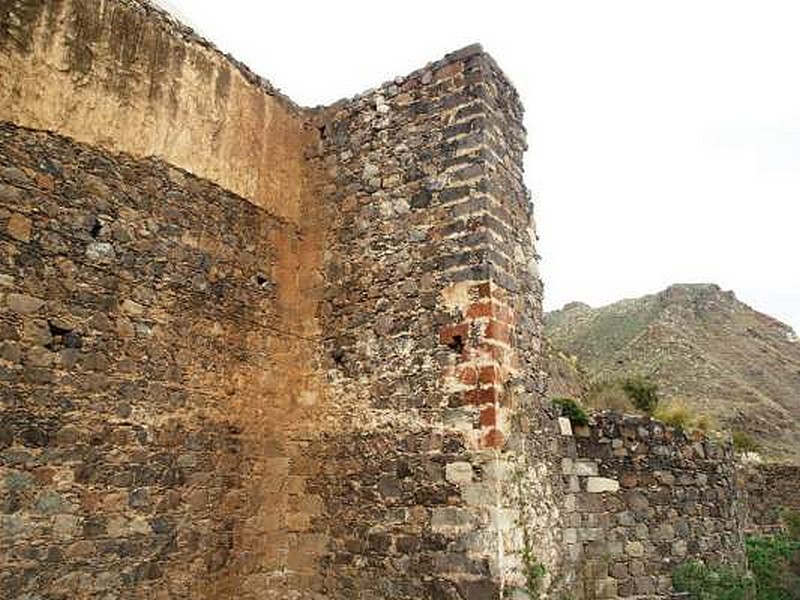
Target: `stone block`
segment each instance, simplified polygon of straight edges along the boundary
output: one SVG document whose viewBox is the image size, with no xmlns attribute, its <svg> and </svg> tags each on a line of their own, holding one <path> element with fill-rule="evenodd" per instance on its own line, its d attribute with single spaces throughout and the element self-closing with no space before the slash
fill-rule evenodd
<svg viewBox="0 0 800 600">
<path fill-rule="evenodd" d="M 635 524 L 635 520 L 634 516 L 631 512 L 626 510 L 616 514 L 616 519 L 618 524 L 622 526 L 632 526 Z"/>
<path fill-rule="evenodd" d="M 563 436 L 572 436 L 573 434 L 572 430 L 571 421 L 566 417 L 559 417 L 558 421 L 560 433 Z"/>
<path fill-rule="evenodd" d="M 472 512 L 468 509 L 457 507 L 442 507 L 432 509 L 431 516 L 431 530 L 437 533 L 457 533 L 469 531 L 474 528 L 475 522 L 475 518 Z"/>
<path fill-rule="evenodd" d="M 618 556 L 624 553 L 624 545 L 622 541 L 612 540 L 614 541 L 606 541 L 606 553 L 610 556 Z"/>
<path fill-rule="evenodd" d="M 30 242 L 32 231 L 32 222 L 28 217 L 14 212 L 9 219 L 7 226 L 7 233 L 13 238 L 22 242 Z"/>
<path fill-rule="evenodd" d="M 589 426 L 584 425 L 574 427 L 574 433 L 575 437 L 588 438 L 591 436 L 591 430 Z"/>
<path fill-rule="evenodd" d="M 116 258 L 116 254 L 113 244 L 106 242 L 93 242 L 87 246 L 85 253 L 86 258 L 91 262 L 101 263 L 102 264 L 111 262 Z"/>
<path fill-rule="evenodd" d="M 635 589 L 637 594 L 644 596 L 649 596 L 655 593 L 656 587 L 653 578 L 648 576 L 635 577 Z"/>
<path fill-rule="evenodd" d="M 597 598 L 601 599 L 617 597 L 617 580 L 609 577 L 609 578 L 600 579 L 595 582 L 595 593 Z"/>
<path fill-rule="evenodd" d="M 44 300 L 28 295 L 15 293 L 11 293 L 7 295 L 6 299 L 8 306 L 11 311 L 23 314 L 33 314 L 39 311 L 45 304 Z"/>
<path fill-rule="evenodd" d="M 600 477 L 588 477 L 587 482 L 587 492 L 591 493 L 614 492 L 619 491 L 619 482 L 613 479 Z"/>
<path fill-rule="evenodd" d="M 463 484 L 462 491 L 462 497 L 467 504 L 473 506 L 491 506 L 496 504 L 498 497 L 498 493 L 494 486 L 483 483 L 472 483 L 468 484 Z"/>
<path fill-rule="evenodd" d="M 639 491 L 631 490 L 630 492 L 626 492 L 625 497 L 626 504 L 630 510 L 638 516 L 646 516 L 649 512 L 650 505 L 649 501 L 645 495 Z"/>
<path fill-rule="evenodd" d="M 517 511 L 512 509 L 502 508 L 495 508 L 493 507 L 488 509 L 491 526 L 497 531 L 505 531 L 517 528 Z"/>
<path fill-rule="evenodd" d="M 578 530 L 578 538 L 582 541 L 594 541 L 601 540 L 604 536 L 605 531 L 601 528 L 597 527 L 598 528 L 582 528 Z"/>
<path fill-rule="evenodd" d="M 672 543 L 671 550 L 672 556 L 678 558 L 684 558 L 687 554 L 687 542 L 684 540 L 677 540 Z"/>
<path fill-rule="evenodd" d="M 59 514 L 55 516 L 53 524 L 53 533 L 60 538 L 69 538 L 77 535 L 80 530 L 81 519 L 77 516 L 66 514 Z"/>
<path fill-rule="evenodd" d="M 490 598 L 500 598 L 500 591 L 496 583 L 487 579 L 473 581 L 464 581 L 459 584 L 460 596 L 467 600 L 484 600 Z"/>
<path fill-rule="evenodd" d="M 644 574 L 645 570 L 645 565 L 643 561 L 639 560 L 632 560 L 629 564 L 630 573 L 634 576 L 638 576 Z"/>
<path fill-rule="evenodd" d="M 468 462 L 455 462 L 451 463 L 448 463 L 445 468 L 445 477 L 447 481 L 458 484 L 471 483 L 473 479 L 473 466 Z"/>
<path fill-rule="evenodd" d="M 624 598 L 630 597 L 635 595 L 635 585 L 633 579 L 626 579 L 622 580 L 619 580 L 618 583 L 617 593 L 619 597 Z"/>
<path fill-rule="evenodd" d="M 672 541 L 675 537 L 675 531 L 672 525 L 668 523 L 663 523 L 659 525 L 655 532 L 654 539 L 664 541 Z"/>
<path fill-rule="evenodd" d="M 504 481 L 508 479 L 511 467 L 507 460 L 497 459 L 487 461 L 485 464 L 481 464 L 483 476 L 482 479 L 485 481 Z"/>
<path fill-rule="evenodd" d="M 122 303 L 120 307 L 123 313 L 129 316 L 135 317 L 139 317 L 143 315 L 145 311 L 145 307 L 142 305 L 130 299 L 125 299 Z"/>
<path fill-rule="evenodd" d="M 589 459 L 579 459 L 574 462 L 572 474 L 579 476 L 598 476 L 598 466 L 596 461 Z"/>
<path fill-rule="evenodd" d="M 655 471 L 654 475 L 656 479 L 660 484 L 668 486 L 673 486 L 676 482 L 676 478 L 671 472 L 667 471 Z"/>
<path fill-rule="evenodd" d="M 617 562 L 612 565 L 609 572 L 611 576 L 617 579 L 626 579 L 629 575 L 629 571 L 627 563 Z"/>
<path fill-rule="evenodd" d="M 628 541 L 625 546 L 625 553 L 629 556 L 637 558 L 640 558 L 644 556 L 645 551 L 643 543 L 639 541 Z"/>
</svg>

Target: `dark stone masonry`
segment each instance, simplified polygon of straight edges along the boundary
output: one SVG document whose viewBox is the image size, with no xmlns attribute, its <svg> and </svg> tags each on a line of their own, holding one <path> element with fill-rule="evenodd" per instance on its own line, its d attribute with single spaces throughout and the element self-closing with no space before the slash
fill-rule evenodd
<svg viewBox="0 0 800 600">
<path fill-rule="evenodd" d="M 566 450 L 562 465 L 564 482 L 571 493 L 566 504 L 567 517 L 563 534 L 568 550 L 579 559 L 579 583 L 574 593 L 576 598 L 649 597 L 668 594 L 671 588 L 670 571 L 690 557 L 701 559 L 711 564 L 729 563 L 744 566 L 743 537 L 747 507 L 743 482 L 732 447 L 709 442 L 700 433 L 688 434 L 651 419 L 604 412 L 594 415 L 591 426 L 575 427 L 574 437 L 565 436 Z"/>
<path fill-rule="evenodd" d="M 780 529 L 783 525 L 783 512 L 787 510 L 794 511 L 800 514 L 800 466 L 791 464 L 765 464 L 756 463 L 746 465 L 745 476 L 749 509 L 748 525 L 756 531 L 760 530 L 770 532 Z"/>
<path fill-rule="evenodd" d="M 0 1 L 0 597 L 12 599 L 338 599 L 667 598 L 670 569 L 685 558 L 741 563 L 745 504 L 739 468 L 728 446 L 670 430 L 655 422 L 603 414 L 592 427 L 573 430 L 544 399 L 546 384 L 541 362 L 542 302 L 531 201 L 521 176 L 525 139 L 520 99 L 506 76 L 479 46 L 468 47 L 362 95 L 320 109 L 301 109 L 242 66 L 144 0 Z"/>
</svg>

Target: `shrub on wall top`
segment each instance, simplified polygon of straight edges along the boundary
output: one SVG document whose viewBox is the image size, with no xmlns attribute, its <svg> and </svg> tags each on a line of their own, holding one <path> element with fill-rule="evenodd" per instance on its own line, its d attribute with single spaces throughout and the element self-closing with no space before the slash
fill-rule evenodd
<svg viewBox="0 0 800 600">
<path fill-rule="evenodd" d="M 580 425 L 588 425 L 588 416 L 586 412 L 577 401 L 571 398 L 565 398 L 554 398 L 551 403 L 559 410 L 561 415 L 570 419 L 573 424 Z"/>
</svg>

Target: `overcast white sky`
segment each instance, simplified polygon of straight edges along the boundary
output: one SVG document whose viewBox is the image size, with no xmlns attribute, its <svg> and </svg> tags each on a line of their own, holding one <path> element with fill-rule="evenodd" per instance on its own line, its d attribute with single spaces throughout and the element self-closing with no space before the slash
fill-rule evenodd
<svg viewBox="0 0 800 600">
<path fill-rule="evenodd" d="M 657 291 L 674 282 L 714 282 L 734 291 L 744 302 L 800 328 L 800 3 L 788 1 L 641 0 L 475 1 L 471 0 L 276 2 L 237 0 L 161 0 L 161 4 L 303 105 L 327 104 L 406 73 L 469 43 L 480 41 L 517 85 L 525 105 L 530 148 L 526 162 L 527 182 L 534 194 L 548 310 L 575 299 L 596 305 Z"/>
</svg>

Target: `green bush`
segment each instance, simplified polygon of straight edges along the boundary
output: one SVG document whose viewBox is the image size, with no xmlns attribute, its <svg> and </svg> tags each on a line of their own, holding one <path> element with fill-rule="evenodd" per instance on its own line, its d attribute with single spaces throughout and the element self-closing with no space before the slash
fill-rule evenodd
<svg viewBox="0 0 800 600">
<path fill-rule="evenodd" d="M 786 529 L 790 539 L 800 542 L 800 511 L 785 508 L 781 514 L 781 518 L 786 527 Z"/>
<path fill-rule="evenodd" d="M 652 414 L 657 408 L 659 399 L 657 385 L 653 382 L 643 377 L 631 377 L 624 380 L 622 384 L 623 390 L 636 408 L 647 414 Z"/>
<path fill-rule="evenodd" d="M 686 562 L 676 568 L 672 573 L 673 585 L 675 591 L 689 593 L 691 600 L 800 600 L 800 541 L 785 535 L 762 535 L 746 537 L 746 549 L 750 575 L 746 575 L 730 567 L 724 566 L 708 566 L 697 560 Z"/>
<path fill-rule="evenodd" d="M 559 409 L 561 416 L 569 418 L 572 423 L 578 425 L 588 425 L 588 416 L 586 412 L 575 399 L 567 398 L 555 398 L 551 401 L 555 408 Z"/>
<path fill-rule="evenodd" d="M 800 600 L 800 542 L 785 535 L 765 536 L 747 536 L 746 543 L 748 562 L 756 584 L 756 600 Z"/>
<path fill-rule="evenodd" d="M 692 560 L 678 566 L 672 573 L 673 586 L 676 591 L 688 593 L 693 600 L 752 600 L 753 583 L 747 575 L 727 566 L 708 566 L 698 560 Z"/>
</svg>

